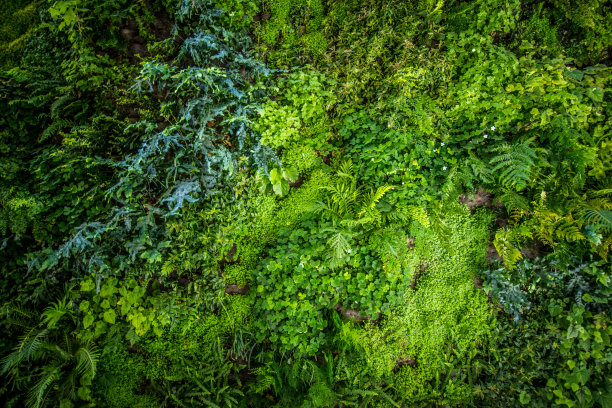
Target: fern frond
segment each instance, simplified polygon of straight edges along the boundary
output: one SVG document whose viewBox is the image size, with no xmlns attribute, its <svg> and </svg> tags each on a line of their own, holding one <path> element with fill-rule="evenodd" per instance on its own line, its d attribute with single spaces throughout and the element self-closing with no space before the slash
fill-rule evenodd
<svg viewBox="0 0 612 408">
<path fill-rule="evenodd" d="M 405 224 L 410 220 L 411 216 L 408 207 L 401 206 L 395 208 L 395 210 L 390 212 L 385 215 L 385 222 L 389 222 L 395 224 Z"/>
<path fill-rule="evenodd" d="M 10 325 L 17 326 L 21 327 L 27 330 L 31 330 L 33 328 L 32 321 L 35 315 L 31 310 L 25 309 L 20 306 L 11 305 L 6 308 L 8 317 L 5 319 L 5 323 Z"/>
<path fill-rule="evenodd" d="M 367 212 L 373 210 L 376 205 L 383 197 L 392 187 L 390 186 L 382 186 L 378 187 L 376 191 L 372 190 L 370 192 L 365 198 L 361 211 L 358 214 L 358 216 L 361 216 Z"/>
<path fill-rule="evenodd" d="M 607 188 L 609 189 L 605 189 L 594 191 L 592 193 L 593 195 L 598 196 L 610 194 L 612 194 L 612 188 Z"/>
<path fill-rule="evenodd" d="M 262 375 L 258 376 L 256 381 L 254 385 L 252 386 L 252 390 L 257 394 L 262 393 L 267 390 L 274 386 L 275 382 L 275 380 L 273 376 L 269 375 Z"/>
<path fill-rule="evenodd" d="M 608 259 L 608 254 L 609 250 L 612 245 L 612 235 L 609 235 L 601 244 L 595 247 L 595 249 L 600 256 L 605 260 L 607 261 Z"/>
<path fill-rule="evenodd" d="M 87 344 L 79 348 L 75 354 L 75 356 L 77 363 L 76 369 L 78 373 L 82 376 L 89 376 L 89 378 L 93 378 L 96 374 L 97 362 L 99 358 L 99 351 L 95 346 Z"/>
<path fill-rule="evenodd" d="M 346 160 L 348 161 L 345 161 L 340 165 L 338 170 L 336 174 L 341 177 L 352 179 L 354 178 L 354 168 L 353 164 L 351 160 Z"/>
<path fill-rule="evenodd" d="M 478 158 L 476 156 L 471 150 L 469 153 L 470 158 L 466 160 L 466 164 L 471 171 L 474 177 L 478 179 L 482 182 L 488 184 L 493 182 L 494 178 L 492 171 L 486 163 Z M 467 186 L 472 188 L 471 183 L 466 183 Z"/>
<path fill-rule="evenodd" d="M 580 212 L 580 216 L 581 220 L 587 224 L 592 226 L 599 230 L 601 230 L 608 233 L 612 232 L 612 211 L 605 209 L 600 209 L 588 208 Z"/>
<path fill-rule="evenodd" d="M 409 213 L 411 218 L 417 221 L 425 227 L 430 227 L 430 218 L 425 208 L 411 205 L 406 208 Z"/>
<path fill-rule="evenodd" d="M 333 203 L 337 205 L 337 212 L 342 216 L 352 212 L 356 204 L 356 202 L 360 194 L 354 185 L 348 185 L 344 183 L 339 183 L 333 186 L 326 187 L 331 193 L 331 199 Z"/>
<path fill-rule="evenodd" d="M 340 221 L 340 225 L 345 226 L 349 228 L 353 228 L 360 225 L 365 225 L 371 223 L 375 221 L 375 218 L 369 217 L 365 217 L 356 220 L 352 219 L 348 219 L 342 220 Z"/>
<path fill-rule="evenodd" d="M 588 209 L 589 207 L 595 209 L 608 209 L 612 208 L 612 204 L 609 200 L 608 198 L 602 197 L 598 197 L 600 198 L 595 198 L 587 200 L 586 204 L 589 206 L 583 209 Z"/>
<path fill-rule="evenodd" d="M 19 343 L 13 352 L 2 359 L 2 368 L 0 374 L 3 374 L 21 362 L 32 358 L 36 352 L 38 352 L 43 344 L 45 336 L 47 335 L 47 329 L 36 332 L 39 329 L 35 327 L 22 337 Z"/>
<path fill-rule="evenodd" d="M 526 236 L 531 236 L 531 233 L 527 227 L 523 225 L 511 229 L 507 228 L 497 230 L 493 243 L 498 253 L 502 258 L 505 264 L 509 269 L 513 269 L 517 263 L 523 256 L 517 244 L 520 238 Z"/>
<path fill-rule="evenodd" d="M 60 366 L 44 366 L 42 374 L 40 380 L 35 384 L 28 394 L 28 398 L 26 403 L 28 407 L 35 408 L 39 408 L 42 406 L 45 399 L 45 394 L 50 385 L 55 381 L 59 379 Z"/>
<path fill-rule="evenodd" d="M 42 320 L 46 324 L 48 328 L 53 328 L 65 314 L 71 312 L 72 303 L 67 301 L 66 296 L 64 298 L 53 303 L 44 310 L 41 316 Z"/>
<path fill-rule="evenodd" d="M 327 202 L 319 201 L 314 202 L 311 206 L 308 207 L 308 210 L 313 212 L 317 214 L 322 213 L 329 215 L 332 219 L 337 220 L 342 218 L 342 215 L 339 210 L 338 206 L 333 204 L 330 199 L 327 199 Z"/>
<path fill-rule="evenodd" d="M 47 127 L 45 129 L 41 135 L 40 140 L 41 142 L 59 133 L 63 129 L 67 128 L 71 128 L 75 123 L 71 121 L 66 119 L 58 119 L 53 122 Z"/>
<path fill-rule="evenodd" d="M 496 166 L 492 170 L 493 173 L 500 172 L 499 177 L 501 183 L 507 187 L 512 187 L 518 191 L 526 187 L 530 180 L 532 169 L 535 165 L 535 161 L 537 157 L 536 152 L 529 146 L 533 139 L 530 139 L 526 141 L 512 145 L 506 144 L 493 150 L 501 153 L 491 159 L 490 163 Z"/>
<path fill-rule="evenodd" d="M 327 243 L 330 248 L 332 254 L 334 258 L 338 259 L 343 257 L 347 253 L 351 250 L 351 246 L 349 241 L 352 237 L 345 232 L 341 231 L 335 233 L 328 239 Z"/>
<path fill-rule="evenodd" d="M 580 231 L 580 229 L 575 220 L 566 217 L 561 219 L 555 224 L 554 229 L 554 234 L 558 237 L 562 239 L 569 240 L 581 240 L 585 239 L 584 235 Z"/>
<path fill-rule="evenodd" d="M 505 206 L 509 211 L 516 209 L 525 211 L 529 211 L 529 201 L 523 196 L 514 191 L 506 189 L 503 194 L 498 198 Z"/>
</svg>

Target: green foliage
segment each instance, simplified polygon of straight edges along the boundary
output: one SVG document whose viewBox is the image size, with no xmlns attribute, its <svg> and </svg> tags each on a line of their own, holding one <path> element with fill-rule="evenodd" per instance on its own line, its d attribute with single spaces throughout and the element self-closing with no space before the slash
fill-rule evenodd
<svg viewBox="0 0 612 408">
<path fill-rule="evenodd" d="M 261 29 L 261 38 L 267 47 L 267 59 L 273 65 L 284 67 L 294 65 L 296 59 L 301 62 L 308 56 L 316 61 L 320 59 L 323 53 L 327 50 L 328 42 L 322 30 L 325 16 L 325 11 L 322 0 L 265 0 L 263 9 L 265 17 Z M 297 51 L 302 46 L 308 54 Z"/>
<path fill-rule="evenodd" d="M 352 175 L 352 163 L 346 161 L 338 170 L 334 183 L 321 186 L 321 190 L 327 190 L 326 201 L 317 201 L 312 207 L 314 213 L 295 226 L 281 230 L 275 241 L 275 247 L 268 251 L 269 257 L 258 266 L 254 279 L 257 284 L 256 307 L 262 314 L 255 324 L 262 339 L 266 337 L 282 351 L 295 351 L 300 355 L 314 355 L 327 341 L 324 332 L 327 325 L 326 310 L 330 310 L 338 305 L 374 319 L 381 313 L 388 313 L 399 300 L 406 285 L 403 240 L 401 231 L 381 229 L 382 216 L 377 206 L 390 187 L 381 187 L 366 193 L 357 188 L 356 181 Z"/>
<path fill-rule="evenodd" d="M 170 319 L 165 313 L 158 315 L 157 310 L 151 303 L 144 299 L 146 288 L 139 285 L 133 278 L 117 286 L 118 280 L 112 277 L 107 279 L 91 297 L 87 295 L 95 289 L 95 283 L 91 279 L 81 282 L 81 291 L 85 294 L 79 305 L 79 309 L 82 314 L 82 328 L 89 331 L 83 337 L 88 338 L 95 338 L 105 333 L 109 325 L 114 325 L 118 316 L 131 323 L 131 329 L 135 336 L 142 336 L 152 327 L 155 334 L 161 335 L 163 325 L 169 323 Z"/>
<path fill-rule="evenodd" d="M 38 13 L 39 1 L 21 0 L 17 1 L 11 0 L 3 0 L 0 5 L 3 12 L 0 18 L 0 69 L 8 69 L 18 66 L 21 55 L 23 51 L 26 40 L 35 27 L 38 21 Z"/>
<path fill-rule="evenodd" d="M 281 92 L 278 99 L 268 101 L 260 114 L 256 129 L 261 133 L 261 143 L 276 149 L 282 149 L 291 150 L 299 146 L 308 146 L 324 153 L 331 148 L 327 143 L 334 138 L 333 129 L 327 113 L 334 104 L 334 96 L 331 90 L 335 83 L 324 75 L 314 70 L 301 70 L 288 75 L 286 79 L 282 78 L 278 81 L 278 87 Z"/>
<path fill-rule="evenodd" d="M 343 353 L 337 356 L 325 353 L 320 360 L 316 362 L 308 359 L 298 359 L 294 361 L 280 362 L 270 358 L 266 364 L 251 371 L 258 377 L 251 387 L 256 394 L 267 390 L 273 392 L 276 397 L 276 406 L 281 406 L 299 405 L 306 408 L 325 407 L 336 405 L 373 407 L 378 406 L 399 406 L 390 396 L 389 387 L 377 382 L 372 383 L 371 379 L 365 376 L 359 361 L 354 361 L 352 356 Z M 266 403 L 261 401 L 258 406 Z"/>
<path fill-rule="evenodd" d="M 65 317 L 72 317 L 72 303 L 65 298 L 47 307 L 36 322 L 35 314 L 18 311 L 19 316 L 27 319 L 19 321 L 26 329 L 12 352 L 3 358 L 1 374 L 7 373 L 12 383 L 28 390 L 25 406 L 37 408 L 47 406 L 47 400 L 53 400 L 68 404 L 72 401 L 91 401 L 91 384 L 97 372 L 97 365 L 101 352 L 90 342 L 84 342 L 69 336 L 70 326 L 65 327 Z M 61 327 L 57 325 L 63 317 L 64 323 Z"/>
<path fill-rule="evenodd" d="M 535 166 L 536 153 L 530 147 L 531 140 L 511 145 L 504 145 L 493 150 L 500 153 L 491 159 L 491 164 L 495 165 L 490 171 L 494 173 L 498 172 L 501 185 L 507 187 L 511 187 L 519 191 L 530 184 L 532 168 Z"/>
<path fill-rule="evenodd" d="M 604 1 L 528 0 L 449 1 L 429 0 L 181 0 L 57 0 L 4 2 L 0 25 L 0 251 L 2 321 L 0 398 L 7 406 L 226 407 L 574 406 L 603 408 L 610 405 L 610 287 L 608 253 L 612 245 L 610 109 L 610 4 Z"/>
<path fill-rule="evenodd" d="M 471 218 L 466 209 L 457 208 L 447 219 L 451 236 L 448 245 L 430 228 L 414 223 L 410 230 L 416 244 L 407 257 L 412 271 L 412 289 L 407 291 L 399 304 L 383 322 L 380 328 L 369 323 L 363 331 L 349 325 L 343 328 L 341 334 L 351 344 L 365 353 L 367 364 L 371 371 L 378 374 L 389 373 L 402 361 L 412 361 L 411 365 L 403 365 L 396 375 L 396 386 L 406 398 L 415 402 L 425 398 L 435 398 L 435 394 L 429 395 L 428 381 L 437 378 L 445 372 L 445 356 L 449 349 L 460 355 L 473 353 L 492 329 L 485 295 L 474 287 L 473 279 L 481 261 L 477 255 L 485 253 L 490 215 L 482 212 Z M 446 374 L 443 380 L 454 382 Z M 438 396 L 444 399 L 446 394 Z"/>
<path fill-rule="evenodd" d="M 549 255 L 545 258 L 521 261 L 515 271 L 506 273 L 501 287 L 522 283 L 519 296 L 528 300 L 529 307 L 523 310 L 524 323 L 518 324 L 504 315 L 497 316 L 500 321 L 495 337 L 496 341 L 478 359 L 481 372 L 476 389 L 477 395 L 490 405 L 489 399 L 495 399 L 497 404 L 517 404 L 516 399 L 520 392 L 521 401 L 529 401 L 532 406 L 549 406 L 553 404 L 569 406 L 607 406 L 610 398 L 609 362 L 610 334 L 607 299 L 610 293 L 609 283 L 603 262 L 583 261 L 574 258 L 570 264 L 562 264 Z M 516 311 L 499 290 L 500 286 L 496 285 L 492 288 L 499 297 L 506 312 Z M 492 357 L 500 364 L 493 366 L 482 363 Z"/>
</svg>

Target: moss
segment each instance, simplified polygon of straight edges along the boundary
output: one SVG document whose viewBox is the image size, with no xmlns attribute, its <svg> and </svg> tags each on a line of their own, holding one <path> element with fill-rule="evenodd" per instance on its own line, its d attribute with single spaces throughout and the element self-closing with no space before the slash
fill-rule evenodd
<svg viewBox="0 0 612 408">
<path fill-rule="evenodd" d="M 39 1 L 15 0 L 0 0 L 0 7 L 1 11 L 0 16 L 0 68 L 5 69 L 9 69 L 18 65 L 25 42 L 29 34 L 31 33 L 38 22 L 38 9 Z"/>
<path fill-rule="evenodd" d="M 405 365 L 396 374 L 396 384 L 403 395 L 410 398 L 431 390 L 427 383 L 445 372 L 445 359 L 451 349 L 464 351 L 476 348 L 488 334 L 491 328 L 486 295 L 474 287 L 473 278 L 486 251 L 489 234 L 488 227 L 491 221 L 491 214 L 483 210 L 471 216 L 467 207 L 460 207 L 452 214 L 447 215 L 445 221 L 449 227 L 450 237 L 442 239 L 439 234 L 417 222 L 412 224 L 411 231 L 416 244 L 407 257 L 415 283 L 414 288 L 406 293 L 402 306 L 393 311 L 379 326 L 370 322 L 363 330 L 353 325 L 344 325 L 341 337 L 365 352 L 367 364 L 372 373 L 379 377 L 389 373 L 402 361 L 411 361 L 411 365 Z"/>
</svg>

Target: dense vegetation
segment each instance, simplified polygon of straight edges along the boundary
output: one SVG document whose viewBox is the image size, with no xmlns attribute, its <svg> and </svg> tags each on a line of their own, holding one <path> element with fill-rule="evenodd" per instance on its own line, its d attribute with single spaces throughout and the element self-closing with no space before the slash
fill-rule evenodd
<svg viewBox="0 0 612 408">
<path fill-rule="evenodd" d="M 612 407 L 612 380 L 610 248 L 612 244 L 612 4 L 603 0 L 0 0 L 0 260 L 1 280 L 0 399 L 6 407 L 468 407 Z"/>
</svg>

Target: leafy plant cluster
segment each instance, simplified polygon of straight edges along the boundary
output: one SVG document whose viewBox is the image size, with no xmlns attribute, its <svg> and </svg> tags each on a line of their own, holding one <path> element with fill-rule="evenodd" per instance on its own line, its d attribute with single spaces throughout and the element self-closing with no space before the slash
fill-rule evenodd
<svg viewBox="0 0 612 408">
<path fill-rule="evenodd" d="M 194 0 L 166 1 L 56 0 L 6 3 L 0 29 L 0 175 L 0 285 L 1 327 L 0 399 L 10 407 L 313 407 L 555 406 L 604 408 L 612 404 L 609 248 L 612 241 L 610 166 L 610 4 L 600 1 L 489 0 L 485 1 L 400 0 Z"/>
<path fill-rule="evenodd" d="M 395 231 L 381 228 L 383 216 L 376 206 L 389 188 L 382 187 L 368 191 L 357 187 L 350 162 L 344 162 L 336 176 L 335 183 L 323 186 L 325 200 L 314 203 L 311 216 L 306 215 L 301 222 L 290 229 L 285 228 L 279 232 L 273 249 L 268 251 L 268 256 L 255 275 L 257 294 L 256 308 L 264 313 L 257 325 L 264 339 L 271 331 L 270 342 L 279 344 L 278 348 L 282 351 L 296 350 L 299 354 L 314 355 L 326 341 L 324 331 L 328 323 L 326 314 L 334 308 L 350 310 L 359 318 L 375 319 L 382 313 L 387 313 L 398 303 L 407 284 L 406 263 L 402 260 L 405 252 L 404 237 L 400 230 Z"/>
<path fill-rule="evenodd" d="M 516 269 L 503 275 L 485 273 L 490 285 L 512 286 L 522 301 L 517 302 L 514 297 L 504 296 L 502 291 L 495 290 L 504 309 L 519 313 L 520 308 L 526 301 L 529 307 L 522 310 L 524 320 L 520 325 L 503 315 L 500 316 L 500 332 L 488 353 L 483 353 L 478 360 L 493 358 L 500 363 L 495 367 L 481 366 L 486 379 L 478 385 L 479 394 L 484 400 L 492 393 L 497 400 L 510 404 L 547 406 L 553 403 L 566 406 L 606 406 L 610 401 L 609 359 L 610 351 L 609 298 L 610 292 L 607 265 L 602 261 L 573 259 L 568 263 L 564 264 L 547 255 L 547 257 L 521 261 Z M 518 370 L 518 375 L 505 368 L 511 366 Z M 487 390 L 488 385 L 493 383 L 493 387 Z"/>
</svg>

